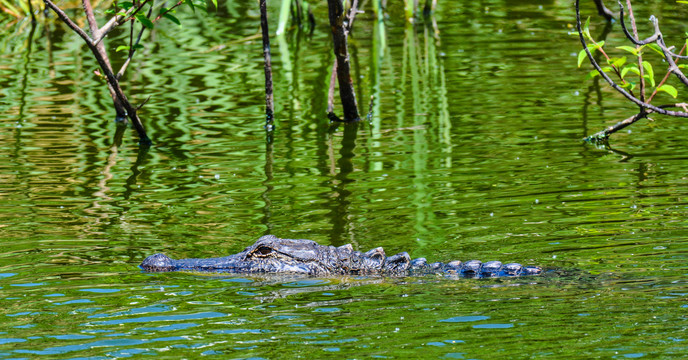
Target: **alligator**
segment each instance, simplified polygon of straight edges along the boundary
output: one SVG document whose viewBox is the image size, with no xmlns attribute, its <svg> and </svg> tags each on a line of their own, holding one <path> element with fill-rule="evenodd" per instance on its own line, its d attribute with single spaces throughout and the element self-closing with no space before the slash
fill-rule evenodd
<svg viewBox="0 0 688 360">
<path fill-rule="evenodd" d="M 363 253 L 354 250 L 351 244 L 338 247 L 321 245 L 312 240 L 298 239 L 284 239 L 271 235 L 265 235 L 239 253 L 223 257 L 200 259 L 186 259 L 174 260 L 161 253 L 147 257 L 140 266 L 144 271 L 153 272 L 182 271 L 232 273 L 248 274 L 263 273 L 277 273 L 298 274 L 315 276 L 350 275 L 373 275 L 396 276 L 421 275 L 433 273 L 470 278 L 507 277 L 538 275 L 542 274 L 542 268 L 535 266 L 523 266 L 517 263 L 503 264 L 497 260 L 484 263 L 478 260 L 428 263 L 425 258 L 411 259 L 408 253 L 404 252 L 387 257 L 382 246 Z"/>
</svg>

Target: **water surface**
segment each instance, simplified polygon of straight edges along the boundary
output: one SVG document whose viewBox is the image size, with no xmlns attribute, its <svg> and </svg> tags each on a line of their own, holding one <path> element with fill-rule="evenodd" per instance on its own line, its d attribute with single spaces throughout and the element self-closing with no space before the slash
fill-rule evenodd
<svg viewBox="0 0 688 360">
<path fill-rule="evenodd" d="M 374 118 L 357 128 L 331 128 L 325 114 L 332 57 L 324 3 L 314 7 L 319 23 L 312 35 L 292 29 L 284 39 L 273 38 L 273 64 L 275 72 L 276 129 L 270 144 L 265 144 L 262 60 L 256 8 L 246 5 L 225 5 L 212 17 L 182 13 L 183 29 L 164 23 L 127 72 L 126 90 L 137 104 L 152 95 L 141 114 L 155 146 L 140 151 L 134 131 L 118 132 L 106 88 L 93 74 L 95 63 L 77 37 L 53 21 L 41 21 L 32 33 L 30 23 L 2 21 L 0 70 L 0 342 L 1 358 L 117 358 L 214 356 L 220 358 L 495 358 L 679 358 L 688 351 L 686 340 L 688 174 L 685 121 L 663 118 L 637 124 L 613 138 L 611 149 L 581 143 L 581 138 L 636 111 L 607 88 L 583 81 L 587 70 L 575 69 L 579 46 L 571 31 L 574 13 L 569 1 L 495 2 L 441 4 L 435 17 L 438 33 L 428 21 L 406 25 L 400 5 L 391 5 L 384 29 L 385 47 L 371 10 L 358 16 L 350 45 L 357 95 L 363 110 L 374 93 Z M 208 276 L 196 274 L 145 274 L 137 266 L 148 255 L 162 251 L 175 258 L 218 256 L 237 252 L 267 233 L 338 246 L 349 243 L 362 252 L 382 245 L 389 255 L 401 251 L 439 261 L 476 259 L 514 261 L 558 269 L 562 275 L 535 279 L 453 280 L 436 277 L 391 279 L 371 277 L 311 278 Z M 635 10 L 660 16 L 669 34 L 686 16 L 672 5 L 647 1 Z M 593 33 L 601 33 L 603 22 L 593 16 Z M 113 34 L 108 45 L 127 35 Z M 115 63 L 123 61 L 110 45 Z M 621 41 L 616 32 L 608 40 Z"/>
</svg>

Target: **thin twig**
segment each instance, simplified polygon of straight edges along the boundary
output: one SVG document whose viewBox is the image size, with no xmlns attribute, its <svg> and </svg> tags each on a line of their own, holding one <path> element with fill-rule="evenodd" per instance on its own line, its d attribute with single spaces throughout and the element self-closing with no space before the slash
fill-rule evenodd
<svg viewBox="0 0 688 360">
<path fill-rule="evenodd" d="M 663 78 L 659 83 L 650 96 L 647 101 L 648 103 L 651 102 L 654 97 L 658 92 L 658 89 L 667 81 L 669 77 L 672 73 L 671 71 L 667 71 L 667 72 Z M 682 48 L 679 52 L 679 54 L 686 50 L 686 46 L 685 42 Z M 677 58 L 676 60 L 675 58 L 675 62 L 678 62 L 679 58 Z"/>
<path fill-rule="evenodd" d="M 328 93 L 328 103 L 327 110 L 328 114 L 333 113 L 334 109 L 334 95 L 337 76 L 337 63 L 336 58 L 333 63 L 332 71 L 330 81 Z"/>
<path fill-rule="evenodd" d="M 151 95 L 147 97 L 141 104 L 136 107 L 136 109 L 137 111 L 141 109 L 150 99 L 153 96 Z"/>
<path fill-rule="evenodd" d="M 674 54 L 670 52 L 663 40 L 663 37 L 660 32 L 657 18 L 652 15 L 650 19 L 655 27 L 655 32 L 659 34 L 656 44 L 660 47 L 665 57 L 665 59 L 669 65 L 669 69 L 684 85 L 688 86 L 688 79 L 681 71 L 674 60 L 673 61 Z"/>
<path fill-rule="evenodd" d="M 128 21 L 145 5 L 146 5 L 149 0 L 144 0 L 140 7 L 133 7 L 126 11 L 124 15 L 116 15 L 113 17 L 104 25 L 99 29 L 99 36 L 94 39 L 94 42 L 96 45 L 102 41 L 108 34 L 111 31 L 118 26 Z"/>
<path fill-rule="evenodd" d="M 125 61 L 116 75 L 116 79 L 119 81 L 123 75 L 131 61 L 134 55 L 136 48 L 139 44 L 143 34 L 146 28 L 145 26 L 141 26 L 141 30 L 139 32 L 135 43 L 132 44 L 132 40 L 134 24 L 132 20 L 130 30 L 130 47 L 127 59 Z M 147 15 L 149 18 L 152 12 L 152 7 L 150 7 Z"/>
<path fill-rule="evenodd" d="M 359 12 L 357 8 L 358 6 L 358 0 L 353 0 L 353 1 L 348 13 L 347 18 L 346 30 L 347 34 L 350 33 L 353 26 L 356 14 Z"/>
<path fill-rule="evenodd" d="M 374 98 L 376 97 L 373 95 L 371 95 L 369 106 L 369 111 L 367 116 L 367 120 L 370 121 L 372 120 L 373 114 Z"/>
<path fill-rule="evenodd" d="M 634 30 L 635 36 L 631 35 L 625 25 L 624 16 L 624 9 L 623 5 L 619 1 L 620 13 L 620 21 L 622 29 L 624 33 L 629 40 L 636 45 L 644 45 L 655 42 L 660 34 L 656 33 L 649 37 L 644 40 L 640 40 L 636 37 L 638 37 L 637 31 Z"/>
<path fill-rule="evenodd" d="M 641 46 L 636 44 L 637 59 L 639 75 L 639 93 L 641 102 L 645 102 L 645 88 L 644 69 L 642 57 L 642 54 L 640 50 Z M 631 0 L 626 0 L 628 8 L 628 13 L 632 28 L 633 32 L 635 38 L 638 38 L 638 33 L 636 24 L 631 5 Z"/>
<path fill-rule="evenodd" d="M 92 39 L 76 24 L 71 20 L 67 14 L 58 7 L 50 0 L 44 0 L 44 3 L 55 12 L 58 17 L 74 31 L 85 41 L 89 44 L 93 44 Z"/>
<path fill-rule="evenodd" d="M 180 0 L 180 1 L 175 4 L 175 5 L 168 9 L 164 12 L 158 15 L 152 22 L 154 23 L 160 19 L 162 17 L 177 7 L 184 3 L 184 0 Z"/>
</svg>

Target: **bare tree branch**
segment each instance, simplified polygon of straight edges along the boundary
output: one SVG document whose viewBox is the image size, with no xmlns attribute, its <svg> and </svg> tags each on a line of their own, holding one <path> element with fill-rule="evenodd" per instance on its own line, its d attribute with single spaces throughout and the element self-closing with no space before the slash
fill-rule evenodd
<svg viewBox="0 0 688 360">
<path fill-rule="evenodd" d="M 645 102 L 645 70 L 644 70 L 642 54 L 639 50 L 641 45 L 636 45 L 637 56 L 637 60 L 639 75 L 639 93 L 641 102 Z M 629 18 L 630 20 L 633 32 L 635 38 L 638 38 L 638 33 L 636 24 L 631 5 L 631 0 L 626 0 L 627 2 Z"/>
<path fill-rule="evenodd" d="M 101 69 L 105 74 L 108 84 L 113 88 L 117 98 L 121 101 L 123 106 L 126 111 L 126 115 L 132 120 L 132 123 L 139 135 L 141 145 L 146 146 L 150 146 L 152 141 L 148 137 L 144 128 L 137 114 L 137 109 L 132 106 L 123 92 L 116 77 L 108 63 L 100 52 L 96 43 L 77 25 L 56 5 L 50 0 L 44 0 L 45 5 L 53 10 L 63 22 L 64 22 L 84 40 L 96 59 Z"/>
<path fill-rule="evenodd" d="M 139 7 L 133 7 L 126 11 L 124 15 L 116 15 L 109 20 L 104 26 L 99 29 L 99 35 L 94 41 L 95 45 L 99 43 L 107 36 L 110 31 L 129 20 L 145 5 L 146 5 L 149 0 L 145 0 Z"/>
<path fill-rule="evenodd" d="M 136 50 L 137 45 L 139 44 L 143 34 L 146 28 L 142 26 L 139 32 L 135 44 L 133 41 L 133 34 L 134 22 L 131 22 L 130 35 L 130 46 L 127 59 L 125 61 L 116 75 L 116 79 L 118 80 L 122 77 L 133 57 Z M 152 10 L 152 6 L 148 12 L 147 16 L 150 17 Z"/>
<path fill-rule="evenodd" d="M 50 0 L 44 0 L 44 3 L 56 13 L 58 17 L 74 31 L 85 41 L 89 44 L 93 43 L 92 39 L 76 24 L 71 20 L 67 14 L 58 7 Z"/>
</svg>

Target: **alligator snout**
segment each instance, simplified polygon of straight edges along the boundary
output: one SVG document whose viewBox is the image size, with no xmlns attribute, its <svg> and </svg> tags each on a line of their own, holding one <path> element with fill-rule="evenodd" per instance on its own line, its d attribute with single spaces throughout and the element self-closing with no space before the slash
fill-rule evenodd
<svg viewBox="0 0 688 360">
<path fill-rule="evenodd" d="M 165 255 L 161 253 L 157 253 L 148 257 L 144 260 L 140 266 L 144 270 L 152 272 L 157 272 L 172 271 L 174 268 L 172 259 Z"/>
</svg>

